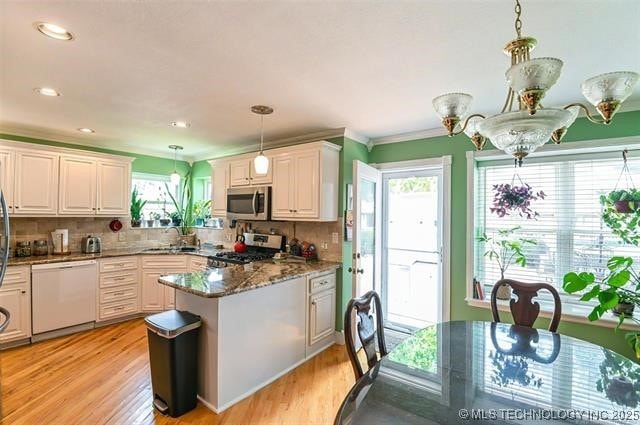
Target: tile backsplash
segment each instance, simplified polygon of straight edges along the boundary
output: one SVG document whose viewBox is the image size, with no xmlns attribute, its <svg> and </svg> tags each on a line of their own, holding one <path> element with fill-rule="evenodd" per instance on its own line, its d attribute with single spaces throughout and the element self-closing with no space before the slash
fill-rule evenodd
<svg viewBox="0 0 640 425">
<path fill-rule="evenodd" d="M 108 226 L 113 217 L 98 218 L 92 217 L 10 217 L 10 242 L 12 255 L 15 251 L 16 242 L 23 241 L 32 241 L 40 239 L 47 239 L 50 253 L 52 249 L 52 245 L 50 233 L 56 229 L 69 229 L 69 251 L 74 252 L 81 252 L 81 239 L 89 235 L 101 237 L 102 250 L 156 247 L 160 245 L 168 245 L 177 242 L 177 232 L 170 228 L 131 228 L 128 218 L 122 218 L 123 228 L 118 232 L 112 232 Z"/>
<path fill-rule="evenodd" d="M 229 228 L 227 220 L 223 220 L 223 229 L 205 228 L 199 228 L 195 231 L 202 243 L 208 242 L 215 244 L 222 244 L 226 246 L 231 246 L 235 240 L 236 235 L 240 233 L 242 228 L 246 229 L 249 224 L 255 232 L 262 233 L 268 233 L 273 230 L 275 233 L 284 235 L 289 239 L 294 237 L 301 241 L 306 241 L 315 244 L 320 259 L 334 261 L 341 261 L 342 257 L 342 220 L 331 222 L 275 222 L 266 221 L 244 222 L 238 222 L 236 228 Z M 333 243 L 332 233 L 337 233 L 337 243 Z M 323 249 L 322 243 L 327 243 L 327 249 Z"/>
</svg>

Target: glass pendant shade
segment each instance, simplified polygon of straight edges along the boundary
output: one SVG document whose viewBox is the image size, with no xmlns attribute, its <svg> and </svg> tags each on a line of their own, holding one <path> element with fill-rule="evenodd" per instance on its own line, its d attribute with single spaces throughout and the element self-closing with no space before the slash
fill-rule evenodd
<svg viewBox="0 0 640 425">
<path fill-rule="evenodd" d="M 491 143 L 497 148 L 520 159 L 533 152 L 549 140 L 553 131 L 565 125 L 570 118 L 572 112 L 562 109 L 548 109 L 540 109 L 535 115 L 529 115 L 527 111 L 521 111 L 499 114 L 485 119 L 478 124 L 478 130 L 484 136 L 490 139 Z"/>
<path fill-rule="evenodd" d="M 517 93 L 521 95 L 528 90 L 541 90 L 546 91 L 556 83 L 560 75 L 563 62 L 559 59 L 546 57 L 527 60 L 512 66 L 505 73 L 508 85 Z"/>
<path fill-rule="evenodd" d="M 255 173 L 259 175 L 264 175 L 268 173 L 269 165 L 269 160 L 261 151 L 258 156 L 254 158 L 254 165 Z"/>
<path fill-rule="evenodd" d="M 432 102 L 437 115 L 442 119 L 449 117 L 460 117 L 466 114 L 473 99 L 471 95 L 464 93 L 447 93 L 434 98 Z"/>
<path fill-rule="evenodd" d="M 593 105 L 597 107 L 601 102 L 610 101 L 622 102 L 628 98 L 632 93 L 634 87 L 637 83 L 639 78 L 639 74 L 634 72 L 626 72 L 612 72 L 599 75 L 588 79 L 581 84 L 582 92 L 586 99 Z"/>
<path fill-rule="evenodd" d="M 478 127 L 480 123 L 485 119 L 479 116 L 475 116 L 468 119 L 467 125 L 464 131 L 464 132 L 467 136 L 471 138 L 474 134 L 478 133 Z"/>
<path fill-rule="evenodd" d="M 181 177 L 180 176 L 175 170 L 170 176 L 170 180 L 173 185 L 178 185 L 180 182 Z"/>
</svg>

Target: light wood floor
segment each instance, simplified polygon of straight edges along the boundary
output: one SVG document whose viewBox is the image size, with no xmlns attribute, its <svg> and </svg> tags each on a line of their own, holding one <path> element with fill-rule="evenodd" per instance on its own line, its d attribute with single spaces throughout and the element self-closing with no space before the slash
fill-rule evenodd
<svg viewBox="0 0 640 425">
<path fill-rule="evenodd" d="M 335 345 L 265 388 L 219 415 L 215 414 L 199 404 L 197 408 L 178 419 L 164 417 L 153 410 L 145 326 L 141 318 L 131 321 L 10 350 L 0 352 L 0 416 L 3 424 L 171 424 L 331 424 L 343 399 L 354 382 L 351 368 L 344 347 Z"/>
</svg>

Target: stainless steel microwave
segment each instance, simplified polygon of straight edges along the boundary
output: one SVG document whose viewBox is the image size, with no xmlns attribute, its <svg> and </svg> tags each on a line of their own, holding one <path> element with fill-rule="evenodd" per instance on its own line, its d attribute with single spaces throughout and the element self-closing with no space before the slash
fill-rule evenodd
<svg viewBox="0 0 640 425">
<path fill-rule="evenodd" d="M 267 186 L 260 187 L 232 188 L 227 189 L 227 219 L 242 220 L 263 221 L 270 220 L 271 206 L 270 201 L 271 191 L 271 187 Z"/>
</svg>

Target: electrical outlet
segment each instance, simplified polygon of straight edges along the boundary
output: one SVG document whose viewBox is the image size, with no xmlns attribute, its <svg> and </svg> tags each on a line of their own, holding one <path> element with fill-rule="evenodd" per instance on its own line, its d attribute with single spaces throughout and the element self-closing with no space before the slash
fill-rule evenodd
<svg viewBox="0 0 640 425">
<path fill-rule="evenodd" d="M 339 234 L 337 232 L 333 232 L 332 235 L 332 243 L 334 244 L 338 244 L 339 242 Z"/>
<path fill-rule="evenodd" d="M 118 233 L 118 241 L 121 242 L 125 242 L 127 240 L 126 237 L 126 233 L 122 232 L 120 233 Z"/>
<path fill-rule="evenodd" d="M 232 239 L 231 234 L 227 234 L 226 233 L 225 238 L 227 242 L 231 242 Z"/>
<path fill-rule="evenodd" d="M 321 244 L 321 249 L 324 250 L 328 250 L 328 243 L 326 241 L 322 241 Z"/>
</svg>

